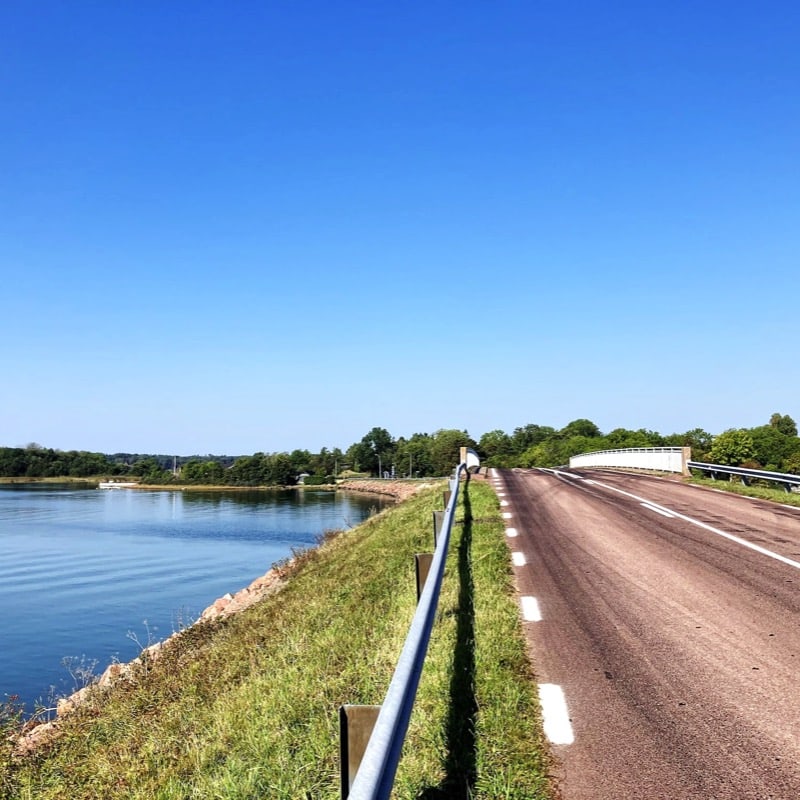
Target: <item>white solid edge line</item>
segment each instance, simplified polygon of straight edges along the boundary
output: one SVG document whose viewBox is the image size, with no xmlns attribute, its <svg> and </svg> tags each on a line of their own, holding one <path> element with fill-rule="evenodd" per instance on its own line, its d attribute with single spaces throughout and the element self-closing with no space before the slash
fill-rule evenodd
<svg viewBox="0 0 800 800">
<path fill-rule="evenodd" d="M 732 534 L 726 532 L 688 516 L 656 504 L 641 497 L 604 483 L 595 481 L 595 485 L 605 488 L 636 500 L 649 506 L 654 510 L 661 509 L 675 517 L 729 540 L 742 546 L 800 570 L 800 562 L 781 555 Z"/>
<path fill-rule="evenodd" d="M 510 528 L 506 528 L 505 532 L 506 536 L 510 538 L 514 538 L 518 536 L 518 532 L 516 528 L 512 527 L 508 527 Z"/>
<path fill-rule="evenodd" d="M 574 743 L 574 734 L 570 720 L 563 691 L 559 685 L 553 684 L 540 684 L 538 688 L 543 717 L 543 726 L 545 734 L 551 743 L 567 745 Z"/>
<path fill-rule="evenodd" d="M 639 504 L 645 508 L 666 517 L 670 518 L 674 518 L 674 514 L 663 509 L 658 507 L 654 506 L 647 502 L 643 502 Z"/>
<path fill-rule="evenodd" d="M 520 599 L 522 615 L 525 621 L 536 622 L 541 621 L 542 617 L 537 598 L 530 596 L 522 596 Z"/>
<path fill-rule="evenodd" d="M 524 553 L 515 550 L 512 554 L 512 561 L 514 565 L 519 567 L 524 566 L 527 562 Z"/>
</svg>

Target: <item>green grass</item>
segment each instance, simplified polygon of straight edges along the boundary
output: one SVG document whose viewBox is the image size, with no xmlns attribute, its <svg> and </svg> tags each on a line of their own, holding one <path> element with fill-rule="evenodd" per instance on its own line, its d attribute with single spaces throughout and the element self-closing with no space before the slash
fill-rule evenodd
<svg viewBox="0 0 800 800">
<path fill-rule="evenodd" d="M 442 506 L 441 485 L 379 515 L 301 557 L 283 591 L 228 619 L 191 627 L 157 661 L 139 666 L 136 679 L 92 700 L 62 722 L 58 742 L 28 758 L 15 759 L 0 745 L 0 798 L 148 798 L 224 798 L 228 800 L 264 798 L 335 798 L 339 797 L 338 708 L 343 703 L 381 703 L 415 609 L 413 553 L 432 549 L 432 511 Z M 474 480 L 462 495 L 452 539 L 439 611 L 393 795 L 398 798 L 551 798 L 549 764 L 530 665 L 526 656 L 497 499 L 489 486 Z"/>
<path fill-rule="evenodd" d="M 787 492 L 785 489 L 767 485 L 754 485 L 746 486 L 739 482 L 733 482 L 726 480 L 715 480 L 708 478 L 692 477 L 689 482 L 700 485 L 712 487 L 720 490 L 746 496 L 768 500 L 774 502 L 800 507 L 800 494 L 793 492 Z"/>
</svg>

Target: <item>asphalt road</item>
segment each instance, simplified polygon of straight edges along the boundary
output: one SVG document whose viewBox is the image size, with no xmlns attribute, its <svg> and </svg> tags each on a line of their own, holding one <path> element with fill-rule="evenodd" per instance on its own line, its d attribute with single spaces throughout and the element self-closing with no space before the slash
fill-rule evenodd
<svg viewBox="0 0 800 800">
<path fill-rule="evenodd" d="M 504 513 L 526 631 L 545 709 L 545 725 L 556 760 L 564 800 L 619 798 L 800 799 L 800 511 L 664 479 L 604 471 L 493 470 Z"/>
</svg>

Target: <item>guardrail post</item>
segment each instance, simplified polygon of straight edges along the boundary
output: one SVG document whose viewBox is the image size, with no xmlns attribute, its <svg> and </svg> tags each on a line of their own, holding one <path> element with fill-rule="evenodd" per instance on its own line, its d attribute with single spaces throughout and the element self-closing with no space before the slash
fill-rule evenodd
<svg viewBox="0 0 800 800">
<path fill-rule="evenodd" d="M 433 522 L 434 544 L 434 548 L 438 540 L 438 537 L 441 531 L 442 526 L 445 514 L 445 511 L 433 511 Z"/>
<path fill-rule="evenodd" d="M 443 498 L 445 510 L 449 506 L 450 500 L 452 496 L 452 491 L 448 489 L 448 490 L 443 491 Z"/>
<path fill-rule="evenodd" d="M 357 773 L 381 707 L 380 705 L 342 705 L 340 709 L 340 749 L 341 795 L 343 800 L 348 798 L 351 786 Z"/>
<path fill-rule="evenodd" d="M 429 572 L 433 557 L 433 553 L 419 553 L 415 555 L 415 566 L 417 597 L 417 602 L 419 602 Z"/>
</svg>

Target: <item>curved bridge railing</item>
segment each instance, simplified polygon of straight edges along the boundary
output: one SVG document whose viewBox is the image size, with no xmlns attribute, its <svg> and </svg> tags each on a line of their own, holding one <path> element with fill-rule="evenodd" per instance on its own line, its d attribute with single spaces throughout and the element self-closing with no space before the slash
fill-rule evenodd
<svg viewBox="0 0 800 800">
<path fill-rule="evenodd" d="M 688 475 L 687 463 L 691 457 L 691 449 L 687 447 L 651 447 L 649 448 L 633 448 L 597 451 L 578 455 L 571 457 L 569 464 L 570 468 L 593 467 L 617 467 L 679 473 Z"/>
</svg>

